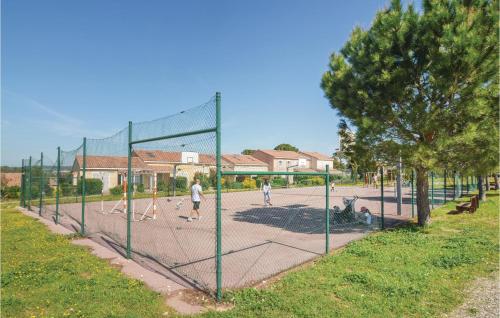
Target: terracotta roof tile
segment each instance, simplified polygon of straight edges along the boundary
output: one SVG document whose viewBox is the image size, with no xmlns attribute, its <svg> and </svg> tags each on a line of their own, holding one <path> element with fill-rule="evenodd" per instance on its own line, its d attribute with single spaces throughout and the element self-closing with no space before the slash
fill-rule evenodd
<svg viewBox="0 0 500 318">
<path fill-rule="evenodd" d="M 257 159 L 250 155 L 232 154 L 227 154 L 222 156 L 222 159 L 227 162 L 234 165 L 246 165 L 263 166 L 267 166 L 267 164 Z"/>
<path fill-rule="evenodd" d="M 300 152 L 309 157 L 312 157 L 319 160 L 333 160 L 332 158 L 318 152 Z"/>
<path fill-rule="evenodd" d="M 304 156 L 296 152 L 292 151 L 272 150 L 259 150 L 261 149 L 257 150 L 260 151 L 269 155 L 275 158 L 286 159 L 298 159 L 304 157 Z"/>
<path fill-rule="evenodd" d="M 128 167 L 128 158 L 120 156 L 86 156 L 86 167 L 89 169 L 99 169 L 126 170 Z M 147 170 L 150 168 L 138 157 L 132 157 L 132 168 L 138 170 Z M 83 166 L 83 156 L 77 156 L 76 161 L 79 167 Z"/>
</svg>

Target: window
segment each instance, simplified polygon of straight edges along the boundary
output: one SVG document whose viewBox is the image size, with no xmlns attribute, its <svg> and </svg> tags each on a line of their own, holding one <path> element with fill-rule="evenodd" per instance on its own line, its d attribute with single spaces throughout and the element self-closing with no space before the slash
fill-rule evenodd
<svg viewBox="0 0 500 318">
<path fill-rule="evenodd" d="M 187 157 L 187 163 L 193 163 L 194 162 L 194 158 L 192 157 Z"/>
<path fill-rule="evenodd" d="M 282 166 L 283 165 L 283 161 L 281 160 L 279 160 L 278 163 L 279 166 Z"/>
</svg>

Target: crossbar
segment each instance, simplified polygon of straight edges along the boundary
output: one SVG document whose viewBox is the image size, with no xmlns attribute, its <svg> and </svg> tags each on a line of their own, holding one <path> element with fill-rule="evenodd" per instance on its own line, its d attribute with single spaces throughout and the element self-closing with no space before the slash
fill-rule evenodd
<svg viewBox="0 0 500 318">
<path fill-rule="evenodd" d="M 216 132 L 216 128 L 208 128 L 210 129 L 206 129 L 177 134 L 162 136 L 151 138 L 139 140 L 137 140 L 129 142 L 129 146 L 130 145 L 149 142 L 163 140 L 176 138 L 194 135 L 208 133 L 212 132 Z"/>
<path fill-rule="evenodd" d="M 295 172 L 273 171 L 268 171 L 270 172 L 262 171 L 221 171 L 221 173 L 224 177 L 224 175 L 228 176 L 241 175 L 251 176 L 255 175 L 262 176 L 278 176 L 282 175 L 301 176 L 305 175 L 310 176 L 320 176 L 325 177 L 329 174 L 325 172 Z"/>
</svg>

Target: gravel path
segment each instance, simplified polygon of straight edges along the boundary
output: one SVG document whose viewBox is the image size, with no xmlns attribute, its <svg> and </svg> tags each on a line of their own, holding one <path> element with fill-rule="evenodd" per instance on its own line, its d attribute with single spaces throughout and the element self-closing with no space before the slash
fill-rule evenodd
<svg viewBox="0 0 500 318">
<path fill-rule="evenodd" d="M 485 278 L 480 278 L 476 280 L 469 291 L 470 295 L 463 304 L 450 314 L 444 317 L 457 318 L 471 317 L 478 318 L 476 317 L 487 318 L 498 318 L 500 314 L 499 278 L 498 273 L 493 276 Z"/>
</svg>

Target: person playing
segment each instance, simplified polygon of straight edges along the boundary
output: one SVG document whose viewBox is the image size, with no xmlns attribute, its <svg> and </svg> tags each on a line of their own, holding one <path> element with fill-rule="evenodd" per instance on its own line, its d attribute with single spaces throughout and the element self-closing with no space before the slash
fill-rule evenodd
<svg viewBox="0 0 500 318">
<path fill-rule="evenodd" d="M 333 180 L 331 183 L 331 192 L 334 192 L 335 186 L 335 184 Z"/>
<path fill-rule="evenodd" d="M 189 215 L 188 220 L 186 221 L 191 222 L 193 221 L 192 216 L 194 211 L 197 215 L 197 220 L 201 220 L 200 212 L 199 211 L 201 198 L 205 199 L 205 198 L 202 192 L 202 187 L 200 184 L 200 180 L 198 177 L 195 181 L 195 183 L 191 188 L 191 197 L 193 204 L 193 208 Z"/>
<path fill-rule="evenodd" d="M 376 174 L 373 176 L 373 180 L 372 178 L 375 187 L 377 190 L 378 186 L 378 176 Z"/>
<path fill-rule="evenodd" d="M 271 202 L 270 202 L 271 186 L 268 180 L 269 179 L 264 179 L 261 189 L 263 191 L 264 197 L 264 202 L 266 207 L 270 206 L 270 205 L 272 206 Z"/>
</svg>

